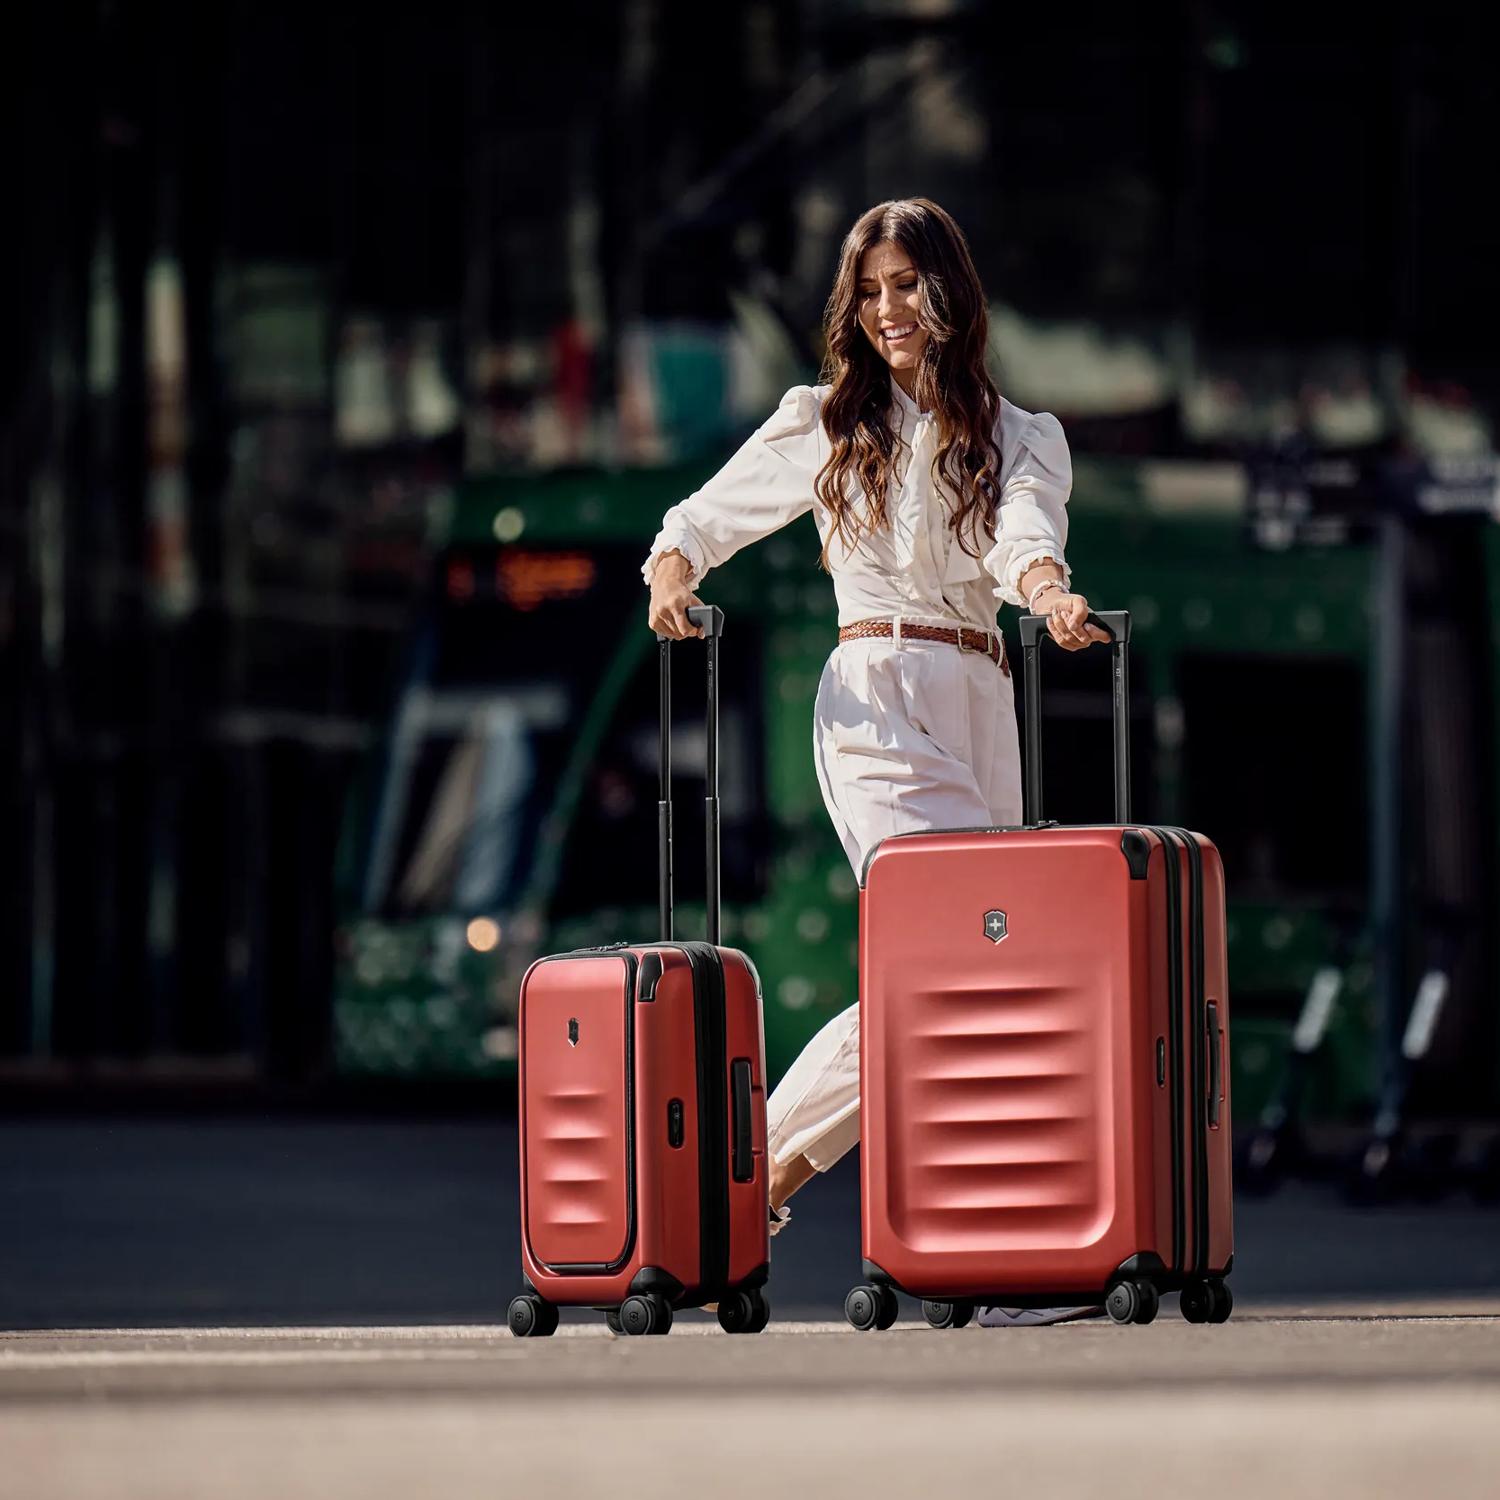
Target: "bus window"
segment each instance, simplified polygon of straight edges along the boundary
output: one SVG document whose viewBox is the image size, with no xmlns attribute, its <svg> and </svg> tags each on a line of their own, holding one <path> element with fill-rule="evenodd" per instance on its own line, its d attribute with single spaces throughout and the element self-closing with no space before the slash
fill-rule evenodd
<svg viewBox="0 0 1500 1500">
<path fill-rule="evenodd" d="M 413 690 L 404 699 L 387 773 L 370 873 L 370 907 L 391 916 L 446 913 L 471 914 L 505 906 L 517 895 L 527 870 L 539 816 L 555 780 L 555 762 L 549 761 L 546 748 L 564 732 L 568 716 L 569 684 L 559 681 L 517 685 L 513 691 L 455 695 Z"/>
<path fill-rule="evenodd" d="M 492 912 L 520 901 L 532 873 L 543 822 L 558 796 L 564 768 L 614 658 L 622 627 L 643 602 L 636 548 L 498 548 L 449 553 L 439 562 L 437 595 L 397 710 L 383 773 L 365 880 L 364 909 L 391 917 Z"/>
</svg>

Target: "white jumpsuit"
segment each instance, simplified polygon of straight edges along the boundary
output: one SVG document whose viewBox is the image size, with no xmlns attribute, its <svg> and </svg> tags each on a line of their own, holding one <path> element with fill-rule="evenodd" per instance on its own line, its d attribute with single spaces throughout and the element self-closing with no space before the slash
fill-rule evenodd
<svg viewBox="0 0 1500 1500">
<path fill-rule="evenodd" d="M 985 655 L 940 642 L 875 638 L 836 643 L 823 672 L 815 703 L 813 749 L 822 796 L 858 880 L 870 849 L 893 833 L 1022 821 L 1021 771 L 1012 679 Z M 959 547 L 947 522 L 952 499 L 932 473 L 937 428 L 892 380 L 893 417 L 899 417 L 902 444 L 887 527 L 849 550 L 835 537 L 828 554 L 841 626 L 865 619 L 995 629 L 998 598 L 1024 606 L 1019 580 L 1036 561 L 1050 557 L 1063 566 L 1072 465 L 1062 427 L 1050 413 L 1030 414 L 1004 401 L 996 438 L 1002 458 L 1002 494 L 993 536 L 982 536 L 978 560 Z M 739 550 L 812 509 L 821 541 L 832 532 L 830 514 L 813 491 L 830 449 L 819 415 L 828 387 L 790 389 L 773 415 L 703 488 L 667 512 L 642 572 L 648 584 L 660 553 L 676 548 L 691 562 L 690 588 Z M 828 1021 L 797 1058 L 768 1100 L 769 1150 L 780 1165 L 803 1153 L 820 1172 L 835 1164 L 859 1139 L 859 1051 L 857 1002 Z"/>
</svg>

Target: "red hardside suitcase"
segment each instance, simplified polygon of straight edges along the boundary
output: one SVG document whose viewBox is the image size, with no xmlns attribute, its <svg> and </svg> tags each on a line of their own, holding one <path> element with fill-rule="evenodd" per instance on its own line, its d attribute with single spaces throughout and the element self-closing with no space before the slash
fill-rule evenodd
<svg viewBox="0 0 1500 1500">
<path fill-rule="evenodd" d="M 770 1319 L 764 1285 L 769 1271 L 764 1042 L 759 977 L 749 957 L 719 944 L 717 740 L 717 653 L 723 617 L 717 606 L 688 611 L 707 633 L 709 695 L 707 725 L 709 792 L 707 807 L 708 942 L 673 941 L 670 776 L 670 641 L 661 636 L 661 792 L 659 826 L 661 941 L 585 949 L 535 960 L 522 980 L 518 1013 L 522 1260 L 528 1291 L 511 1302 L 508 1323 L 517 1337 L 551 1334 L 561 1305 L 587 1305 L 604 1310 L 615 1332 L 668 1333 L 674 1308 L 717 1301 L 719 1321 L 730 1332 L 759 1332 Z"/>
<path fill-rule="evenodd" d="M 1212 842 L 1186 830 L 1131 824 L 1128 813 L 1128 613 L 1090 617 L 1113 633 L 1116 825 L 1069 828 L 1041 821 L 1039 638 L 1044 618 L 1022 618 L 1027 704 L 1027 822 L 1022 828 L 961 830 L 887 837 L 869 855 L 860 894 L 863 1284 L 849 1293 L 845 1313 L 856 1328 L 888 1327 L 897 1315 L 896 1288 L 924 1299 L 923 1314 L 936 1327 L 964 1326 L 978 1304 L 1031 1307 L 1103 1303 L 1116 1322 L 1150 1322 L 1162 1291 L 1177 1290 L 1188 1321 L 1224 1321 L 1231 1308 L 1232 1227 L 1225 907 L 1222 863 Z"/>
</svg>

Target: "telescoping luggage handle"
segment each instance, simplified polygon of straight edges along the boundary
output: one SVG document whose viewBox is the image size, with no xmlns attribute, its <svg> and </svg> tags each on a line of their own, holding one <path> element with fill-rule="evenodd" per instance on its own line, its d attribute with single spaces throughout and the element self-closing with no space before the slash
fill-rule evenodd
<svg viewBox="0 0 1500 1500">
<path fill-rule="evenodd" d="M 1116 822 L 1123 824 L 1130 821 L 1130 779 L 1128 722 L 1129 696 L 1128 648 L 1130 633 L 1129 611 L 1106 611 L 1087 615 L 1087 622 L 1107 631 L 1112 641 L 1112 704 Z M 1047 635 L 1047 615 L 1025 615 L 1019 620 L 1024 660 L 1026 717 L 1025 822 L 1030 826 L 1042 822 L 1041 700 L 1039 672 L 1039 644 Z"/>
<path fill-rule="evenodd" d="M 718 764 L 718 648 L 724 621 L 723 611 L 715 605 L 691 606 L 687 611 L 689 622 L 703 629 L 707 648 L 706 784 L 705 810 L 707 942 L 717 945 L 720 933 L 720 814 Z M 672 638 L 658 633 L 660 665 L 660 775 L 658 832 L 659 836 L 659 905 L 661 941 L 673 939 L 673 856 L 671 788 L 671 680 L 670 657 Z"/>
</svg>

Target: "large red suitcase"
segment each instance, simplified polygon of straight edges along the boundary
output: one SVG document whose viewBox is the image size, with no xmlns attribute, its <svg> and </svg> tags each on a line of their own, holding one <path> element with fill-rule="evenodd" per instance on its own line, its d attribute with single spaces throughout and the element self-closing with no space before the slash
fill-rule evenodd
<svg viewBox="0 0 1500 1500">
<path fill-rule="evenodd" d="M 516 1336 L 546 1335 L 556 1330 L 559 1305 L 585 1305 L 603 1309 L 616 1332 L 665 1334 L 675 1309 L 717 1301 L 720 1324 L 732 1332 L 759 1332 L 770 1319 L 764 1285 L 769 1271 L 764 1041 L 759 977 L 745 953 L 718 945 L 717 650 L 724 617 L 715 606 L 688 611 L 707 632 L 709 681 L 707 834 L 708 942 L 673 940 L 670 777 L 670 641 L 661 639 L 660 942 L 591 948 L 539 958 L 522 979 L 518 1013 L 522 1260 L 528 1291 L 511 1301 L 508 1322 Z"/>
<path fill-rule="evenodd" d="M 1028 1307 L 1102 1303 L 1117 1322 L 1150 1322 L 1164 1291 L 1177 1290 L 1188 1321 L 1224 1321 L 1233 1304 L 1225 1279 L 1233 1262 L 1224 881 L 1219 854 L 1210 841 L 1186 830 L 1131 824 L 1128 813 L 1128 614 L 1090 617 L 1112 631 L 1117 823 L 1099 828 L 1041 822 L 1039 616 L 1022 619 L 1027 698 L 1027 821 L 1024 827 L 900 835 L 882 841 L 867 859 L 860 895 L 860 945 L 863 1253 L 866 1282 L 848 1294 L 846 1316 L 858 1328 L 888 1327 L 897 1315 L 896 1288 L 924 1300 L 923 1313 L 935 1327 L 963 1326 L 982 1304 Z"/>
</svg>

